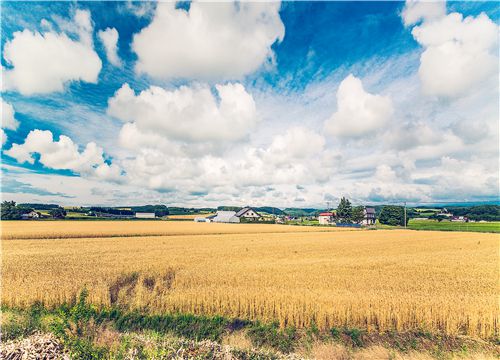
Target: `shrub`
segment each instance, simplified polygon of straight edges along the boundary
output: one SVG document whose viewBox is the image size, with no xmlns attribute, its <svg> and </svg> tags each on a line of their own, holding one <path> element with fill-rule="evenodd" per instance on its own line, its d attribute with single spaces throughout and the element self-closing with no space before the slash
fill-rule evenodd
<svg viewBox="0 0 500 360">
<path fill-rule="evenodd" d="M 259 347 L 264 346 L 268 346 L 285 353 L 293 352 L 296 336 L 296 329 L 293 327 L 289 327 L 284 329 L 280 329 L 278 323 L 264 324 L 258 322 L 249 329 L 248 333 L 253 345 Z"/>
</svg>

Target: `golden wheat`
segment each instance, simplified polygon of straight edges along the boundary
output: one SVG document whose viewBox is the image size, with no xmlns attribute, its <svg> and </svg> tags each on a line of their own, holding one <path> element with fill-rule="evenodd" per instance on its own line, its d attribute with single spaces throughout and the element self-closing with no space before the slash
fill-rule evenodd
<svg viewBox="0 0 500 360">
<path fill-rule="evenodd" d="M 2 302 L 9 306 L 26 306 L 35 301 L 42 301 L 49 306 L 72 300 L 85 285 L 90 292 L 90 300 L 97 304 L 114 304 L 163 312 L 186 312 L 272 321 L 277 320 L 283 325 L 308 326 L 313 322 L 323 329 L 335 326 L 362 327 L 373 331 L 396 330 L 424 330 L 489 337 L 499 334 L 498 284 L 499 237 L 495 234 L 390 230 L 368 231 L 335 231 L 331 228 L 233 224 L 197 224 L 193 222 L 65 222 L 3 222 L 2 258 L 3 262 Z"/>
<path fill-rule="evenodd" d="M 2 239 L 27 239 L 86 238 L 149 236 L 196 235 L 219 234 L 246 234 L 303 232 L 336 231 L 355 231 L 358 229 L 348 228 L 322 227 L 255 224 L 200 223 L 181 221 L 33 221 L 29 222 L 9 221 L 1 221 Z"/>
</svg>

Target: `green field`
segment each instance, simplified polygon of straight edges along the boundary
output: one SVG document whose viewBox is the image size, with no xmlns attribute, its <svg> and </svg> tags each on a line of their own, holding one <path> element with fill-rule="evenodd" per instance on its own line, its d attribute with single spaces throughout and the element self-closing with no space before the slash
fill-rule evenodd
<svg viewBox="0 0 500 360">
<path fill-rule="evenodd" d="M 416 230 L 428 230 L 451 231 L 460 231 L 483 232 L 495 232 L 500 233 L 500 222 L 486 222 L 482 223 L 478 222 L 471 222 L 467 223 L 459 222 L 443 221 L 439 222 L 434 220 L 409 220 L 408 228 Z"/>
</svg>

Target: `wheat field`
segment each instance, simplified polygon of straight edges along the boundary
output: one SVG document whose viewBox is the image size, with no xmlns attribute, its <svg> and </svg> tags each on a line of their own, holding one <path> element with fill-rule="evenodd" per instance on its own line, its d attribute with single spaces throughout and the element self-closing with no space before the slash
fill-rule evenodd
<svg viewBox="0 0 500 360">
<path fill-rule="evenodd" d="M 323 329 L 345 326 L 377 331 L 394 330 L 420 330 L 469 335 L 484 338 L 499 336 L 499 283 L 499 234 L 399 230 L 349 231 L 332 228 L 242 224 L 211 224 L 188 222 L 122 222 L 33 221 L 29 222 L 2 222 L 2 304 L 9 306 L 26 306 L 40 300 L 50 307 L 73 300 L 83 287 L 88 288 L 90 300 L 96 304 L 122 306 L 156 312 L 184 312 L 270 321 L 279 321 L 281 325 L 308 326 L 313 322 Z"/>
</svg>

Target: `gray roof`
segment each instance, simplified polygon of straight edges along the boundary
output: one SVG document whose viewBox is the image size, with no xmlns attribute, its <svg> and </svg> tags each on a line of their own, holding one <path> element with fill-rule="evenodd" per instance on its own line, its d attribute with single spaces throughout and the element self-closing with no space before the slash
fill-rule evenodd
<svg viewBox="0 0 500 360">
<path fill-rule="evenodd" d="M 216 215 L 212 220 L 215 222 L 231 222 L 231 219 L 235 216 L 236 212 L 232 211 L 217 211 Z M 236 220 L 239 222 L 239 219 Z"/>
<path fill-rule="evenodd" d="M 245 207 L 243 208 L 236 213 L 235 216 L 239 217 L 246 213 L 247 211 L 252 210 L 258 215 L 260 215 L 255 210 L 250 207 Z"/>
<path fill-rule="evenodd" d="M 375 208 L 371 207 L 366 207 L 365 209 L 367 214 L 375 214 Z"/>
</svg>

